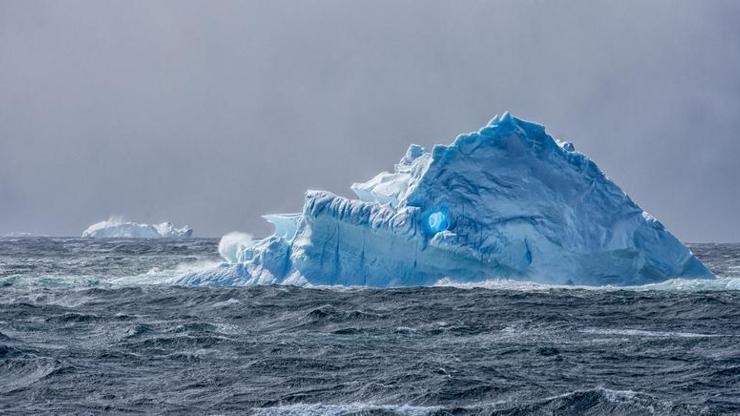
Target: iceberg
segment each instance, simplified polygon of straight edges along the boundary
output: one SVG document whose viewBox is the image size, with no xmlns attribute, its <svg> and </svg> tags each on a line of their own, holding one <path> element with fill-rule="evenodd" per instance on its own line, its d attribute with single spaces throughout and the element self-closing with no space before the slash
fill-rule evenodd
<svg viewBox="0 0 740 416">
<path fill-rule="evenodd" d="M 187 238 L 192 236 L 193 229 L 187 225 L 181 228 L 177 228 L 170 222 L 165 222 L 158 224 L 143 224 L 125 221 L 119 218 L 112 217 L 104 221 L 99 222 L 88 227 L 82 234 L 82 238 L 143 238 L 147 239 L 166 238 Z"/>
<path fill-rule="evenodd" d="M 3 235 L 4 238 L 24 238 L 41 237 L 45 237 L 42 235 L 37 235 L 33 233 L 27 232 L 13 232 Z"/>
<path fill-rule="evenodd" d="M 224 264 L 212 270 L 181 276 L 180 285 L 252 285 L 257 284 L 356 285 L 380 287 L 432 285 L 439 281 L 468 283 L 496 279 L 512 279 L 551 284 L 580 285 L 641 285 L 676 278 L 714 278 L 713 274 L 678 240 L 661 223 L 638 206 L 585 155 L 575 150 L 574 144 L 553 139 L 541 125 L 515 118 L 507 112 L 476 132 L 459 135 L 451 145 L 435 145 L 431 151 L 412 144 L 392 172 L 383 172 L 366 182 L 351 185 L 357 200 L 318 190 L 307 190 L 302 213 L 266 215 L 276 232 L 265 239 L 239 244 Z"/>
</svg>

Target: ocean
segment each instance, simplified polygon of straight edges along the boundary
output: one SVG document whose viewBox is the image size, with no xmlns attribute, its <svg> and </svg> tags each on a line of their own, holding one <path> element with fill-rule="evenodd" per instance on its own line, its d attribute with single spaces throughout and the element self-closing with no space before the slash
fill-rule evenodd
<svg viewBox="0 0 740 416">
<path fill-rule="evenodd" d="M 660 284 L 626 288 L 565 287 L 501 280 L 467 286 L 441 281 L 439 286 L 386 289 L 278 286 L 189 288 L 172 284 L 177 276 L 218 264 L 217 240 L 94 240 L 74 238 L 0 238 L 0 415 L 192 414 L 205 415 L 740 415 L 740 244 L 691 244 L 691 248 L 719 278 L 714 281 L 670 281 Z"/>
</svg>

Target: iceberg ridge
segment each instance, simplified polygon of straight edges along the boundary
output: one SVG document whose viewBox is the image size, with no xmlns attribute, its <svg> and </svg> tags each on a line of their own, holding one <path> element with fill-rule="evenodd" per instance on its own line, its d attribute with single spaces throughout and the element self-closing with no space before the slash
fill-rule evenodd
<svg viewBox="0 0 740 416">
<path fill-rule="evenodd" d="M 413 144 L 392 172 L 383 172 L 366 182 L 351 185 L 358 199 L 349 199 L 324 191 L 307 191 L 302 213 L 265 216 L 275 227 L 274 234 L 240 251 L 239 257 L 209 272 L 182 276 L 181 285 L 240 285 L 282 283 L 321 285 L 363 285 L 380 287 L 434 284 L 439 281 L 477 282 L 493 278 L 524 280 L 550 284 L 599 285 L 640 285 L 675 278 L 713 278 L 713 274 L 678 240 L 662 224 L 639 207 L 586 156 L 576 151 L 572 143 L 557 141 L 547 134 L 543 126 L 513 117 L 507 112 L 476 132 L 459 135 L 451 145 L 436 145 L 430 152 Z"/>
</svg>

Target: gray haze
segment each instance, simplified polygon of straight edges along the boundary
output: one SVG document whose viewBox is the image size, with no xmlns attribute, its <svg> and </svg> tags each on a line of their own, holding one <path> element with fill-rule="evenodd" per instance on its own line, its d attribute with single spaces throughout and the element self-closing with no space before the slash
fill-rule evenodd
<svg viewBox="0 0 740 416">
<path fill-rule="evenodd" d="M 88 225 L 116 213 L 140 222 L 171 221 L 193 225 L 198 236 L 218 236 L 233 229 L 264 235 L 269 229 L 259 217 L 262 213 L 300 210 L 306 188 L 321 188 L 348 195 L 350 184 L 391 168 L 410 144 L 449 143 L 458 133 L 477 129 L 502 110 L 546 125 L 550 133 L 573 141 L 645 209 L 663 221 L 679 238 L 689 241 L 740 241 L 740 136 L 740 2 L 736 1 L 343 1 L 0 1 L 0 234 L 22 231 L 56 235 L 77 235 Z"/>
</svg>

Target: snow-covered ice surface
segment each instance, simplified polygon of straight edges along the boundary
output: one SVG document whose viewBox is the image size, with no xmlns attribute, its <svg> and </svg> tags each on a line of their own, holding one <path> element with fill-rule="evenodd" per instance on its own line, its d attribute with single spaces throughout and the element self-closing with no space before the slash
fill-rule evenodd
<svg viewBox="0 0 740 416">
<path fill-rule="evenodd" d="M 187 225 L 181 228 L 177 228 L 170 222 L 165 222 L 158 224 L 144 224 L 133 222 L 124 221 L 121 219 L 113 217 L 106 220 L 96 223 L 90 226 L 82 232 L 82 237 L 101 238 L 144 238 L 148 239 L 157 238 L 184 238 L 191 237 L 193 230 Z"/>
<path fill-rule="evenodd" d="M 545 132 L 545 127 L 504 114 L 476 132 L 459 135 L 450 146 L 437 145 L 429 152 L 417 145 L 411 146 L 392 172 L 383 172 L 366 182 L 350 186 L 359 199 L 349 199 L 324 191 L 307 191 L 302 213 L 264 216 L 276 227 L 273 236 L 239 245 L 226 262 L 210 271 L 186 274 L 178 281 L 185 285 L 247 285 L 282 283 L 304 285 L 357 285 L 381 287 L 431 285 L 446 281 L 465 284 L 500 278 L 558 285 L 643 285 L 681 278 L 706 279 L 715 276 L 678 240 L 661 223 L 638 206 L 585 155 L 576 151 L 572 143 L 555 140 Z"/>
</svg>

